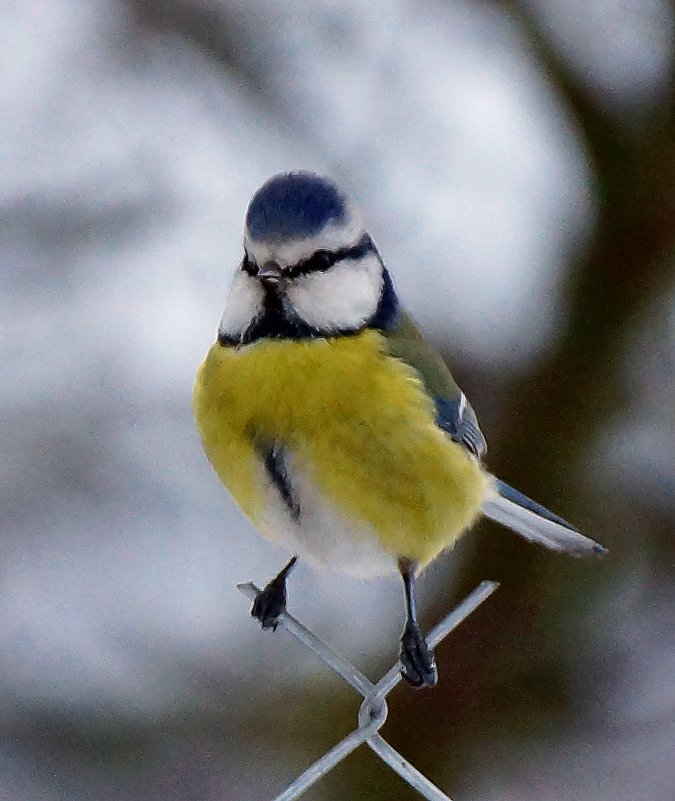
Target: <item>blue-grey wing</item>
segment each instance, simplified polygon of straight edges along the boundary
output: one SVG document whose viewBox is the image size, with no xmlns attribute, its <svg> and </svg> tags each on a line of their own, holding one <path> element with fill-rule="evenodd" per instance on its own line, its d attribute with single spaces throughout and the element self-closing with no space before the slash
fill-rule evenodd
<svg viewBox="0 0 675 801">
<path fill-rule="evenodd" d="M 474 411 L 464 395 L 454 380 L 447 366 L 439 354 L 430 344 L 408 314 L 399 307 L 399 313 L 393 325 L 383 332 L 388 342 L 391 354 L 401 359 L 415 369 L 423 382 L 427 391 L 436 403 L 438 425 L 454 440 L 462 444 L 479 459 L 484 456 L 487 448 L 485 439 L 481 431 Z"/>
<path fill-rule="evenodd" d="M 462 444 L 479 459 L 483 459 L 487 449 L 487 444 L 485 438 L 480 429 L 475 412 L 461 391 L 459 397 L 452 400 L 444 398 L 436 398 L 437 420 L 439 426 L 455 441 Z"/>
</svg>

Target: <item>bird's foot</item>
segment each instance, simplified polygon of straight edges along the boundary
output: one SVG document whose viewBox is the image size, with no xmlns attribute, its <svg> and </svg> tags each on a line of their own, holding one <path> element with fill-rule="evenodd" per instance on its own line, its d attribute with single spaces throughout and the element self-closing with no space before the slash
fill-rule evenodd
<svg viewBox="0 0 675 801">
<path fill-rule="evenodd" d="M 278 575 L 272 579 L 256 597 L 251 608 L 251 615 L 259 621 L 263 629 L 271 629 L 275 632 L 278 625 L 278 618 L 285 612 L 287 600 L 286 581 L 288 574 L 297 561 L 297 557 L 294 556 Z"/>
<path fill-rule="evenodd" d="M 433 649 L 429 647 L 426 640 L 419 627 L 416 623 L 407 622 L 401 637 L 401 647 L 400 656 L 402 676 L 412 685 L 417 688 L 433 687 L 437 684 L 438 676 Z"/>
</svg>

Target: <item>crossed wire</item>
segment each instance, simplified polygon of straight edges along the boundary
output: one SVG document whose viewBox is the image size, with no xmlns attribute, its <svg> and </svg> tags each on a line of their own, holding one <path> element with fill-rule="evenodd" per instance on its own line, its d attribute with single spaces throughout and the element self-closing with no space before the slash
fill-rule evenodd
<svg viewBox="0 0 675 801">
<path fill-rule="evenodd" d="M 294 801 L 364 742 L 393 770 L 429 801 L 451 801 L 451 799 L 399 754 L 378 732 L 387 719 L 388 709 L 385 698 L 401 680 L 400 665 L 398 660 L 375 685 L 347 660 L 325 643 L 296 618 L 285 611 L 279 618 L 279 625 L 314 653 L 329 667 L 364 698 L 359 710 L 357 728 L 316 761 L 283 791 L 273 801 Z M 464 620 L 498 588 L 498 583 L 484 580 L 461 603 L 433 628 L 428 637 L 429 645 L 433 648 Z M 253 582 L 237 584 L 238 589 L 253 601 L 261 591 Z"/>
</svg>

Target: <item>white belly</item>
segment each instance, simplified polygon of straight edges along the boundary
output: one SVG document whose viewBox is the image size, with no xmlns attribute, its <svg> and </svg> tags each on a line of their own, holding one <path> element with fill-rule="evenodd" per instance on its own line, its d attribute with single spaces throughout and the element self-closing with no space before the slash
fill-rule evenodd
<svg viewBox="0 0 675 801">
<path fill-rule="evenodd" d="M 376 532 L 369 524 L 347 516 L 334 504 L 323 496 L 318 487 L 305 470 L 300 467 L 290 454 L 286 453 L 286 469 L 293 497 L 300 509 L 299 518 L 294 517 L 278 489 L 264 473 L 266 504 L 259 523 L 264 535 L 268 538 L 309 562 L 360 578 L 369 578 L 397 572 L 397 558 L 384 551 Z"/>
</svg>

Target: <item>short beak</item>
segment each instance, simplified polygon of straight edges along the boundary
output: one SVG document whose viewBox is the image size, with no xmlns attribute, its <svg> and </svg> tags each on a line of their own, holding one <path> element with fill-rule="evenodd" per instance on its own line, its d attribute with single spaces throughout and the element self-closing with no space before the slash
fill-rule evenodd
<svg viewBox="0 0 675 801">
<path fill-rule="evenodd" d="M 265 290 L 276 292 L 283 288 L 285 281 L 282 270 L 278 263 L 272 261 L 263 265 L 258 272 L 257 277 Z"/>
</svg>

